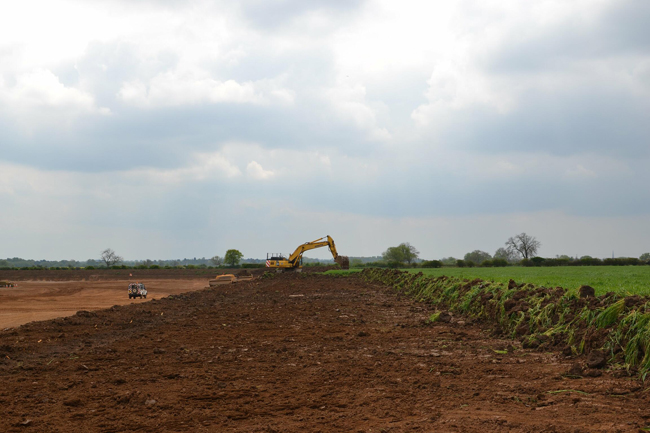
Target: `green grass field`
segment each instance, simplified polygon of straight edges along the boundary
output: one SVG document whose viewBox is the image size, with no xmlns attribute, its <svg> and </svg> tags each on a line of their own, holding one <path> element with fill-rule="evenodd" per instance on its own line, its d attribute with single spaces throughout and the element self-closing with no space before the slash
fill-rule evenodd
<svg viewBox="0 0 650 433">
<path fill-rule="evenodd" d="M 609 266 L 577 267 L 516 267 L 494 268 L 451 268 L 429 269 L 404 269 L 410 272 L 418 272 L 422 271 L 425 275 L 459 277 L 470 279 L 480 278 L 486 280 L 507 283 L 511 278 L 518 283 L 531 283 L 538 286 L 553 287 L 560 286 L 570 290 L 575 290 L 582 285 L 588 285 L 593 287 L 598 295 L 611 291 L 623 294 L 631 294 L 650 295 L 650 266 Z M 329 271 L 335 273 L 341 273 L 359 271 L 354 269 L 350 271 Z"/>
</svg>

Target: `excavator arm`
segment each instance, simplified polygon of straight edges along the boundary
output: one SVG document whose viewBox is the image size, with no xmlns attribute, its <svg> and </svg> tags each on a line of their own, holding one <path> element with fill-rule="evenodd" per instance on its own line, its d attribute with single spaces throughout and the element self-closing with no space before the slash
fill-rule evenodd
<svg viewBox="0 0 650 433">
<path fill-rule="evenodd" d="M 335 260 L 338 255 L 333 239 L 328 235 L 328 236 L 320 238 L 311 242 L 307 242 L 301 245 L 292 253 L 288 259 L 292 264 L 299 263 L 300 260 L 304 252 L 321 247 L 328 246 Z"/>
</svg>

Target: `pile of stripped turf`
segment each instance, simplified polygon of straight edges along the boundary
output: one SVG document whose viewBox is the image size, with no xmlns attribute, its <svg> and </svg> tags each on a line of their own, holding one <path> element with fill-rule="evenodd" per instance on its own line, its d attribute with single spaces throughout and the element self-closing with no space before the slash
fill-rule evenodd
<svg viewBox="0 0 650 433">
<path fill-rule="evenodd" d="M 512 280 L 507 284 L 476 279 L 471 281 L 458 278 L 424 276 L 421 272 L 417 274 L 395 270 L 366 269 L 359 275 L 366 281 L 388 285 L 422 302 L 428 302 L 465 316 L 491 323 L 497 333 L 520 339 L 524 347 L 545 350 L 553 348 L 560 350 L 567 356 L 602 351 L 604 358 L 612 368 L 638 374 L 644 379 L 650 371 L 650 298 L 638 296 L 623 297 L 612 292 L 595 298 L 593 288 L 586 286 L 581 287 L 578 293 L 569 292 L 561 287 L 551 288 L 541 287 L 530 284 L 517 284 Z M 434 315 L 433 321 L 439 317 Z"/>
</svg>

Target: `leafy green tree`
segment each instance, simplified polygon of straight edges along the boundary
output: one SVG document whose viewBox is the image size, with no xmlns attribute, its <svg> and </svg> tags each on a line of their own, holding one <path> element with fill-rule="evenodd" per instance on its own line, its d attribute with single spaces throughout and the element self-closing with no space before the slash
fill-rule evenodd
<svg viewBox="0 0 650 433">
<path fill-rule="evenodd" d="M 639 258 L 640 260 L 645 261 L 650 261 L 650 252 L 649 252 L 642 254 Z"/>
<path fill-rule="evenodd" d="M 399 245 L 395 247 L 389 247 L 382 255 L 383 259 L 388 262 L 393 262 L 408 263 L 409 265 L 419 257 L 419 251 L 415 247 L 406 242 Z"/>
<path fill-rule="evenodd" d="M 474 250 L 473 252 L 465 254 L 464 259 L 467 263 L 468 262 L 470 261 L 475 263 L 476 264 L 481 264 L 485 261 L 493 259 L 492 258 L 490 254 L 486 252 L 479 250 Z"/>
<path fill-rule="evenodd" d="M 224 263 L 230 266 L 237 266 L 239 262 L 243 257 L 243 254 L 239 251 L 235 249 L 229 249 L 226 253 L 224 259 Z"/>
<path fill-rule="evenodd" d="M 495 251 L 493 258 L 496 259 L 504 260 L 509 263 L 514 263 L 519 261 L 519 258 L 517 253 L 513 251 L 509 251 L 508 249 L 502 247 L 498 249 Z"/>
<path fill-rule="evenodd" d="M 387 262 L 397 262 L 402 263 L 406 260 L 404 258 L 403 251 L 398 247 L 389 247 L 386 251 L 382 253 L 382 258 Z"/>
</svg>

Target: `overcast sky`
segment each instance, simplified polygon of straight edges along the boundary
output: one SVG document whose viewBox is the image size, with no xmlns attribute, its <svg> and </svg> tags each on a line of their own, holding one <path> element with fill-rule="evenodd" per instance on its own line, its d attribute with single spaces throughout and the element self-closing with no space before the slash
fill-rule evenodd
<svg viewBox="0 0 650 433">
<path fill-rule="evenodd" d="M 127 259 L 159 259 L 223 255 L 228 248 L 238 248 L 246 257 L 265 258 L 268 251 L 289 253 L 301 243 L 329 234 L 335 239 L 340 253 L 355 256 L 377 255 L 400 242 L 411 242 L 426 260 L 461 255 L 478 248 L 492 254 L 511 236 L 524 231 L 541 241 L 540 255 L 638 256 L 650 250 L 650 6 L 649 0 L 460 0 L 456 1 L 272 0 L 211 1 L 175 0 L 24 0 L 3 4 L 0 19 L 0 258 L 95 259 L 108 246 Z M 326 259 L 328 252 L 318 249 L 307 256 Z"/>
</svg>

